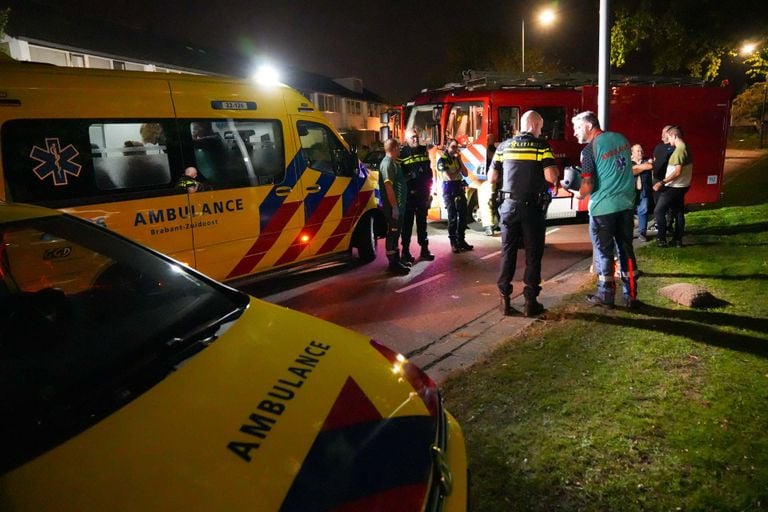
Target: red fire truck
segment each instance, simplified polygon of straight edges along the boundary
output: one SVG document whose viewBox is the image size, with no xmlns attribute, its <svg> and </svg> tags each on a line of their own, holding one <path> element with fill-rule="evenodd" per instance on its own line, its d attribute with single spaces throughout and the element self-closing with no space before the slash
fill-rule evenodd
<svg viewBox="0 0 768 512">
<path fill-rule="evenodd" d="M 490 184 L 485 182 L 488 134 L 493 134 L 499 143 L 518 131 L 520 117 L 527 110 L 535 110 L 545 118 L 542 136 L 549 141 L 561 170 L 567 165 L 578 165 L 581 146 L 573 135 L 571 117 L 584 110 L 597 111 L 598 88 L 596 79 L 585 75 L 571 75 L 560 77 L 547 77 L 536 75 L 520 76 L 469 71 L 465 73 L 463 82 L 449 84 L 437 89 L 423 91 L 412 101 L 407 104 L 402 118 L 403 128 L 416 130 L 422 140 L 431 143 L 430 156 L 435 160 L 447 140 L 455 139 L 459 142 L 464 163 L 470 172 L 470 201 L 480 205 L 480 214 L 490 195 Z M 732 93 L 729 87 L 681 79 L 623 77 L 611 79 L 609 95 L 609 129 L 624 134 L 632 144 L 640 143 L 649 157 L 659 140 L 663 126 L 672 124 L 680 126 L 694 159 L 693 182 L 686 198 L 689 203 L 705 203 L 717 201 L 720 195 Z M 561 189 L 549 208 L 549 218 L 574 217 L 587 210 L 587 200 L 578 201 L 569 191 Z M 443 219 L 445 212 L 435 204 L 442 202 L 439 193 L 430 217 Z"/>
</svg>

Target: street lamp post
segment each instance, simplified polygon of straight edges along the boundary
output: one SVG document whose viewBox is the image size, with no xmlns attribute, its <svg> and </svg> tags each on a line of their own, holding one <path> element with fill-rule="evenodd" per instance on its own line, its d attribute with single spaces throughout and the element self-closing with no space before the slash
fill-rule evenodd
<svg viewBox="0 0 768 512">
<path fill-rule="evenodd" d="M 521 21 L 521 63 L 522 73 L 525 74 L 525 21 L 524 17 Z"/>
<path fill-rule="evenodd" d="M 538 19 L 540 24 L 544 26 L 550 25 L 554 22 L 556 17 L 555 12 L 551 9 L 544 9 L 539 14 Z M 521 69 L 522 73 L 525 73 L 525 18 L 521 18 Z"/>
</svg>

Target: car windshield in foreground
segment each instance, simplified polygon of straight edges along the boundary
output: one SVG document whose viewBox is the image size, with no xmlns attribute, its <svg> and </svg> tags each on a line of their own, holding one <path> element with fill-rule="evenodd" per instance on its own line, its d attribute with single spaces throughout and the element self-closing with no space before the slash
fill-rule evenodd
<svg viewBox="0 0 768 512">
<path fill-rule="evenodd" d="M 126 403 L 173 371 L 180 363 L 212 342 L 247 307 L 247 297 L 187 270 L 183 266 L 88 223 L 68 216 L 56 215 L 0 224 L 0 399 L 2 471 L 16 465 L 80 431 Z"/>
</svg>

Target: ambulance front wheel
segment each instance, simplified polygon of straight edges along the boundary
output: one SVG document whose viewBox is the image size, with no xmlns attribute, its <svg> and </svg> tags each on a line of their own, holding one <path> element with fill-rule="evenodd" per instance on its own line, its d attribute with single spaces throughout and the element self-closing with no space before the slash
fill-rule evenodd
<svg viewBox="0 0 768 512">
<path fill-rule="evenodd" d="M 354 232 L 353 239 L 353 245 L 357 250 L 357 254 L 360 261 L 364 263 L 368 263 L 374 261 L 376 257 L 376 227 L 375 220 L 373 215 L 365 215 L 359 222 Z"/>
</svg>

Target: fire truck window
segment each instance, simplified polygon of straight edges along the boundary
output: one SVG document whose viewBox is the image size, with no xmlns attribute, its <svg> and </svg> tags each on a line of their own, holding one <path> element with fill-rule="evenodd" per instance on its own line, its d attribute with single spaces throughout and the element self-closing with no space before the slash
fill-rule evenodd
<svg viewBox="0 0 768 512">
<path fill-rule="evenodd" d="M 544 122 L 541 137 L 547 140 L 564 140 L 565 136 L 565 107 L 534 107 L 533 109 L 543 117 Z"/>
<path fill-rule="evenodd" d="M 189 123 L 189 132 L 195 160 L 187 164 L 196 167 L 200 179 L 206 182 L 212 190 L 281 183 L 285 177 L 284 154 L 282 128 L 279 121 L 271 120 L 197 120 Z"/>
<path fill-rule="evenodd" d="M 356 170 L 356 160 L 328 127 L 318 123 L 303 121 L 298 121 L 297 127 L 301 142 L 303 156 L 309 167 L 324 173 L 340 176 L 353 176 Z"/>
<path fill-rule="evenodd" d="M 419 137 L 421 143 L 425 144 L 440 143 L 438 136 L 437 124 L 439 121 L 439 116 L 437 122 L 435 119 L 436 107 L 440 113 L 439 106 L 433 105 L 420 105 L 412 108 L 409 113 L 406 128 L 408 130 L 414 130 Z"/>
<path fill-rule="evenodd" d="M 466 103 L 458 103 L 451 106 L 445 128 L 445 142 L 452 140 L 456 140 L 460 146 L 464 147 L 473 143 L 480 138 L 483 132 L 484 122 L 484 106 L 482 102 L 468 102 Z"/>
<path fill-rule="evenodd" d="M 499 138 L 502 141 L 513 136 L 519 132 L 519 122 L 520 112 L 518 107 L 500 107 L 498 110 Z"/>
</svg>

